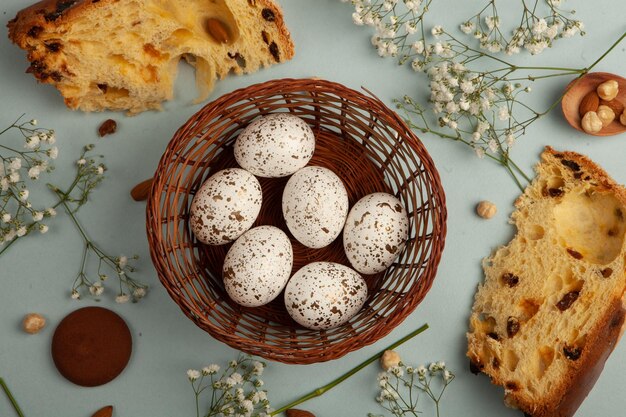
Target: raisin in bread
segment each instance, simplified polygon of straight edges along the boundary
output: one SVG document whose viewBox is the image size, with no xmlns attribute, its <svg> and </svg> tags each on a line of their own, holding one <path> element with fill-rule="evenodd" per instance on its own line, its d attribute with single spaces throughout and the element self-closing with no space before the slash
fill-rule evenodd
<svg viewBox="0 0 626 417">
<path fill-rule="evenodd" d="M 231 72 L 238 74 L 255 72 L 260 68 L 290 59 L 294 52 L 292 40 L 284 23 L 281 9 L 271 0 L 44 0 L 21 11 L 8 23 L 10 40 L 28 52 L 28 58 L 31 64 L 28 69 L 39 81 L 55 85 L 64 97 L 68 107 L 85 111 L 122 110 L 135 113 L 150 109 L 159 109 L 162 101 L 172 98 L 178 62 L 182 57 L 195 66 L 200 101 L 207 97 L 216 78 L 222 78 Z"/>
<path fill-rule="evenodd" d="M 505 403 L 533 417 L 564 417 L 573 415 L 596 381 L 607 358 L 620 338 L 624 317 L 623 297 L 626 287 L 625 260 L 626 190 L 614 182 L 605 172 L 586 157 L 572 152 L 559 152 L 547 147 L 537 168 L 537 177 L 516 202 L 512 222 L 517 228 L 517 234 L 507 246 L 500 248 L 484 261 L 485 281 L 478 289 L 472 311 L 468 336 L 468 354 L 473 372 L 483 371 L 494 383 L 505 387 Z"/>
</svg>

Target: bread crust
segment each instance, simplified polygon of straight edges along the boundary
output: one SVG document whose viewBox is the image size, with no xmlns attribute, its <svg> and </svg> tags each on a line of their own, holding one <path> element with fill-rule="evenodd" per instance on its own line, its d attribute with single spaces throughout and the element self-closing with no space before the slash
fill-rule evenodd
<svg viewBox="0 0 626 417">
<path fill-rule="evenodd" d="M 39 82 L 55 85 L 64 96 L 66 105 L 73 109 L 80 108 L 87 111 L 108 109 L 117 110 L 127 110 L 132 114 L 149 109 L 160 109 L 160 101 L 172 98 L 172 91 L 166 92 L 160 91 L 160 99 L 143 97 L 136 101 L 120 103 L 113 103 L 106 98 L 98 99 L 88 103 L 83 101 L 84 91 L 84 82 L 80 86 L 77 94 L 75 86 L 77 71 L 65 63 L 65 55 L 60 42 L 54 49 L 54 37 L 62 38 L 74 22 L 100 8 L 115 5 L 116 9 L 124 7 L 125 0 L 43 0 L 18 12 L 15 18 L 7 22 L 9 39 L 27 52 L 30 66 L 26 71 L 33 74 Z M 216 78 L 221 79 L 231 72 L 238 74 L 254 72 L 261 67 L 288 60 L 294 56 L 294 45 L 284 20 L 281 8 L 272 0 L 224 0 L 226 7 L 244 8 L 256 11 L 252 14 L 258 13 L 258 19 L 262 19 L 265 30 L 269 30 L 266 25 L 271 26 L 271 37 L 268 42 L 265 37 L 266 32 L 259 29 L 259 40 L 262 32 L 264 44 L 259 45 L 262 55 L 257 56 L 255 64 L 246 66 L 244 61 L 243 67 L 234 61 L 239 49 L 252 40 L 250 36 L 236 40 L 231 44 L 233 55 L 228 52 L 228 58 L 222 48 L 223 56 L 217 55 L 201 56 L 203 63 L 202 70 L 196 72 L 200 93 L 199 101 L 204 100 L 208 95 Z M 190 59 L 190 54 L 182 54 L 184 58 L 198 70 L 195 58 Z M 238 23 L 244 24 L 250 17 L 245 11 Z M 82 72 L 81 82 L 90 74 Z M 101 85 L 98 78 L 91 83 Z M 172 55 L 172 59 L 179 59 L 180 55 Z M 234 63 L 223 61 L 224 59 L 232 59 Z M 164 90 L 172 90 L 168 83 Z M 174 0 L 183 3 L 188 0 Z M 203 77 L 198 77 L 198 73 L 202 73 Z M 51 41 L 53 48 L 49 47 Z"/>
<path fill-rule="evenodd" d="M 94 8 L 102 7 L 107 4 L 116 2 L 120 0 L 43 0 L 23 9 L 12 19 L 7 24 L 9 31 L 9 39 L 17 45 L 24 49 L 28 46 L 27 39 L 32 28 L 39 27 L 44 31 L 49 32 L 87 11 Z M 275 22 L 278 29 L 281 46 L 286 60 L 291 59 L 295 53 L 294 45 L 286 26 L 281 8 L 271 0 L 251 0 L 247 2 L 256 7 L 268 8 L 274 12 Z"/>
<path fill-rule="evenodd" d="M 618 184 L 607 172 L 586 156 L 584 155 L 569 151 L 558 152 L 549 146 L 545 146 L 545 153 L 562 160 L 571 160 L 577 163 L 585 171 L 592 174 L 592 178 L 600 183 L 607 191 L 610 191 L 626 206 L 626 188 Z"/>
<path fill-rule="evenodd" d="M 604 301 L 608 307 L 602 317 L 594 318 L 595 323 L 586 333 L 586 340 L 580 356 L 574 360 L 567 361 L 568 367 L 564 377 L 557 386 L 552 386 L 549 395 L 541 397 L 541 402 L 533 401 L 527 393 L 508 385 L 505 375 L 490 371 L 490 365 L 481 362 L 481 350 L 484 344 L 492 343 L 492 340 L 480 340 L 472 333 L 468 333 L 469 346 L 468 351 L 472 372 L 476 373 L 483 371 L 489 375 L 493 383 L 505 387 L 505 403 L 524 412 L 527 417 L 572 417 L 594 385 L 602 371 L 606 361 L 620 339 L 625 327 L 626 279 L 626 271 L 620 271 L 619 281 Z M 622 207 L 626 207 L 626 189 L 614 181 L 602 168 L 585 156 L 574 152 L 559 152 L 548 146 L 541 156 L 544 163 L 554 165 L 555 159 L 572 172 L 577 181 L 593 183 L 593 190 L 604 193 L 609 193 L 617 199 Z M 537 198 L 537 191 L 532 184 L 515 202 L 515 207 L 519 210 L 535 203 Z M 624 244 L 623 242 L 620 256 L 624 257 Z M 516 223 L 515 213 L 512 222 Z"/>
</svg>

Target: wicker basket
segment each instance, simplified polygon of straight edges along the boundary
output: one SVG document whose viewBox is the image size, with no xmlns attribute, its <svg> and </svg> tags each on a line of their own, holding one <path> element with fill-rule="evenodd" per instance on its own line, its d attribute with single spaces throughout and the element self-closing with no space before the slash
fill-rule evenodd
<svg viewBox="0 0 626 417">
<path fill-rule="evenodd" d="M 415 309 L 431 287 L 444 244 L 446 225 L 445 199 L 438 174 L 425 148 L 399 117 L 379 100 L 332 82 L 310 79 L 282 79 L 255 85 L 227 94 L 204 107 L 179 129 L 170 143 L 157 168 L 147 207 L 147 230 L 152 258 L 161 282 L 186 315 L 215 338 L 239 350 L 280 362 L 303 364 L 332 360 L 372 343 L 386 335 Z M 345 183 L 351 205 L 366 194 L 383 190 L 396 195 L 406 207 L 410 221 L 410 238 L 403 253 L 385 273 L 364 277 L 368 283 L 369 296 L 364 308 L 346 324 L 331 330 L 317 331 L 301 328 L 288 316 L 281 297 L 266 306 L 255 308 L 241 307 L 230 300 L 223 287 L 221 269 L 225 255 L 230 245 L 206 246 L 195 240 L 188 223 L 189 208 L 194 195 L 204 181 L 219 169 L 236 166 L 232 146 L 239 132 L 257 116 L 275 112 L 291 112 L 309 123 L 316 135 L 316 151 L 310 164 L 331 168 Z M 263 206 L 255 225 L 269 224 L 279 227 L 290 235 L 294 251 L 294 272 L 306 264 L 315 261 L 333 261 L 348 265 L 340 237 L 328 247 L 317 250 L 306 248 L 291 237 L 281 216 L 281 194 L 287 178 L 275 179 L 259 179 L 263 189 Z"/>
</svg>

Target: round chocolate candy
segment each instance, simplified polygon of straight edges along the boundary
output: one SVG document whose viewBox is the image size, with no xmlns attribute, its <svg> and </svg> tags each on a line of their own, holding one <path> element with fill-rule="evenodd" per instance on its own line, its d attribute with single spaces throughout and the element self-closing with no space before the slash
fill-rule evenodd
<svg viewBox="0 0 626 417">
<path fill-rule="evenodd" d="M 125 368 L 130 358 L 132 350 L 132 336 L 126 323 L 119 315 L 107 309 L 99 307 L 85 307 L 72 312 L 63 319 L 57 327 L 53 336 L 51 350 L 53 360 L 60 373 L 70 381 L 80 386 L 91 387 L 102 385 L 116 378 Z"/>
</svg>

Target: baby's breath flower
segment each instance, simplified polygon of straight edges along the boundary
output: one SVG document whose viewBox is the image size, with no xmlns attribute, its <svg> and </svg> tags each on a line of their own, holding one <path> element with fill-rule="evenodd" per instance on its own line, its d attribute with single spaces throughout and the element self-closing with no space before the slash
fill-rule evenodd
<svg viewBox="0 0 626 417">
<path fill-rule="evenodd" d="M 13 184 L 15 184 L 19 182 L 21 178 L 19 172 L 11 172 L 8 177 L 8 183 Z"/>
<path fill-rule="evenodd" d="M 130 299 L 129 295 L 125 294 L 126 293 L 122 293 L 118 295 L 117 295 L 115 299 L 116 303 L 121 304 L 127 303 Z"/>
<path fill-rule="evenodd" d="M 71 292 L 71 298 L 75 300 L 81 299 L 80 298 L 80 293 L 75 289 L 74 288 Z"/>
<path fill-rule="evenodd" d="M 243 378 L 241 374 L 236 372 L 234 372 L 231 376 L 231 378 L 233 382 L 235 385 L 242 384 L 243 382 Z"/>
<path fill-rule="evenodd" d="M 81 159 L 78 159 L 76 163 L 80 166 L 84 166 L 87 162 L 88 161 L 84 158 L 79 158 Z"/>
<path fill-rule="evenodd" d="M 542 34 L 546 31 L 548 27 L 547 23 L 545 19 L 542 18 L 537 20 L 534 24 L 532 28 L 532 31 L 533 35 L 538 36 Z"/>
<path fill-rule="evenodd" d="M 56 147 L 52 147 L 46 151 L 47 156 L 52 159 L 56 159 L 58 156 L 58 148 Z"/>
<path fill-rule="evenodd" d="M 264 363 L 256 361 L 252 363 L 253 369 L 253 374 L 258 376 L 262 375 L 263 371 L 265 367 Z"/>
<path fill-rule="evenodd" d="M 117 260 L 117 264 L 120 269 L 124 269 L 127 266 L 128 260 L 127 256 L 125 256 L 121 255 L 123 256 L 119 256 Z"/>
<path fill-rule="evenodd" d="M 463 33 L 468 34 L 472 33 L 474 31 L 475 27 L 474 23 L 470 21 L 467 21 L 460 25 L 460 28 Z"/>
<path fill-rule="evenodd" d="M 204 373 L 207 375 L 213 375 L 220 371 L 220 366 L 216 364 L 211 364 L 203 368 L 202 371 Z"/>
<path fill-rule="evenodd" d="M 142 299 L 146 295 L 146 291 L 145 288 L 139 287 L 141 288 L 136 288 L 133 292 L 133 298 L 136 300 Z"/>
<path fill-rule="evenodd" d="M 364 24 L 363 17 L 360 13 L 355 12 L 355 13 L 352 14 L 353 23 L 356 25 L 361 26 Z"/>
<path fill-rule="evenodd" d="M 435 25 L 431 30 L 431 34 L 436 37 L 438 37 L 444 34 L 444 31 L 442 26 L 440 25 Z"/>
<path fill-rule="evenodd" d="M 499 18 L 496 16 L 489 16 L 485 17 L 485 23 L 490 30 L 492 30 L 499 27 Z"/>
<path fill-rule="evenodd" d="M 40 139 L 39 135 L 32 135 L 34 136 L 26 137 L 24 147 L 28 149 L 34 149 L 38 147 L 40 143 Z"/>
<path fill-rule="evenodd" d="M 39 230 L 41 234 L 46 234 L 49 229 L 47 225 L 43 224 L 39 224 Z"/>
<path fill-rule="evenodd" d="M 30 193 L 28 189 L 22 189 L 18 194 L 20 200 L 22 201 L 26 201 L 28 198 Z"/>
<path fill-rule="evenodd" d="M 90 286 L 89 287 L 89 291 L 92 296 L 98 296 L 102 295 L 104 291 L 104 287 L 102 286 L 101 282 L 96 282 Z"/>
<path fill-rule="evenodd" d="M 9 165 L 9 169 L 12 170 L 18 170 L 21 168 L 22 164 L 22 159 L 18 157 L 12 159 Z"/>
<path fill-rule="evenodd" d="M 200 378 L 201 375 L 199 371 L 198 370 L 190 369 L 188 370 L 187 371 L 187 376 L 189 380 L 193 382 L 194 381 Z"/>
<path fill-rule="evenodd" d="M 33 180 L 37 180 L 39 177 L 41 173 L 41 168 L 38 166 L 32 166 L 28 171 L 28 176 Z"/>
</svg>

